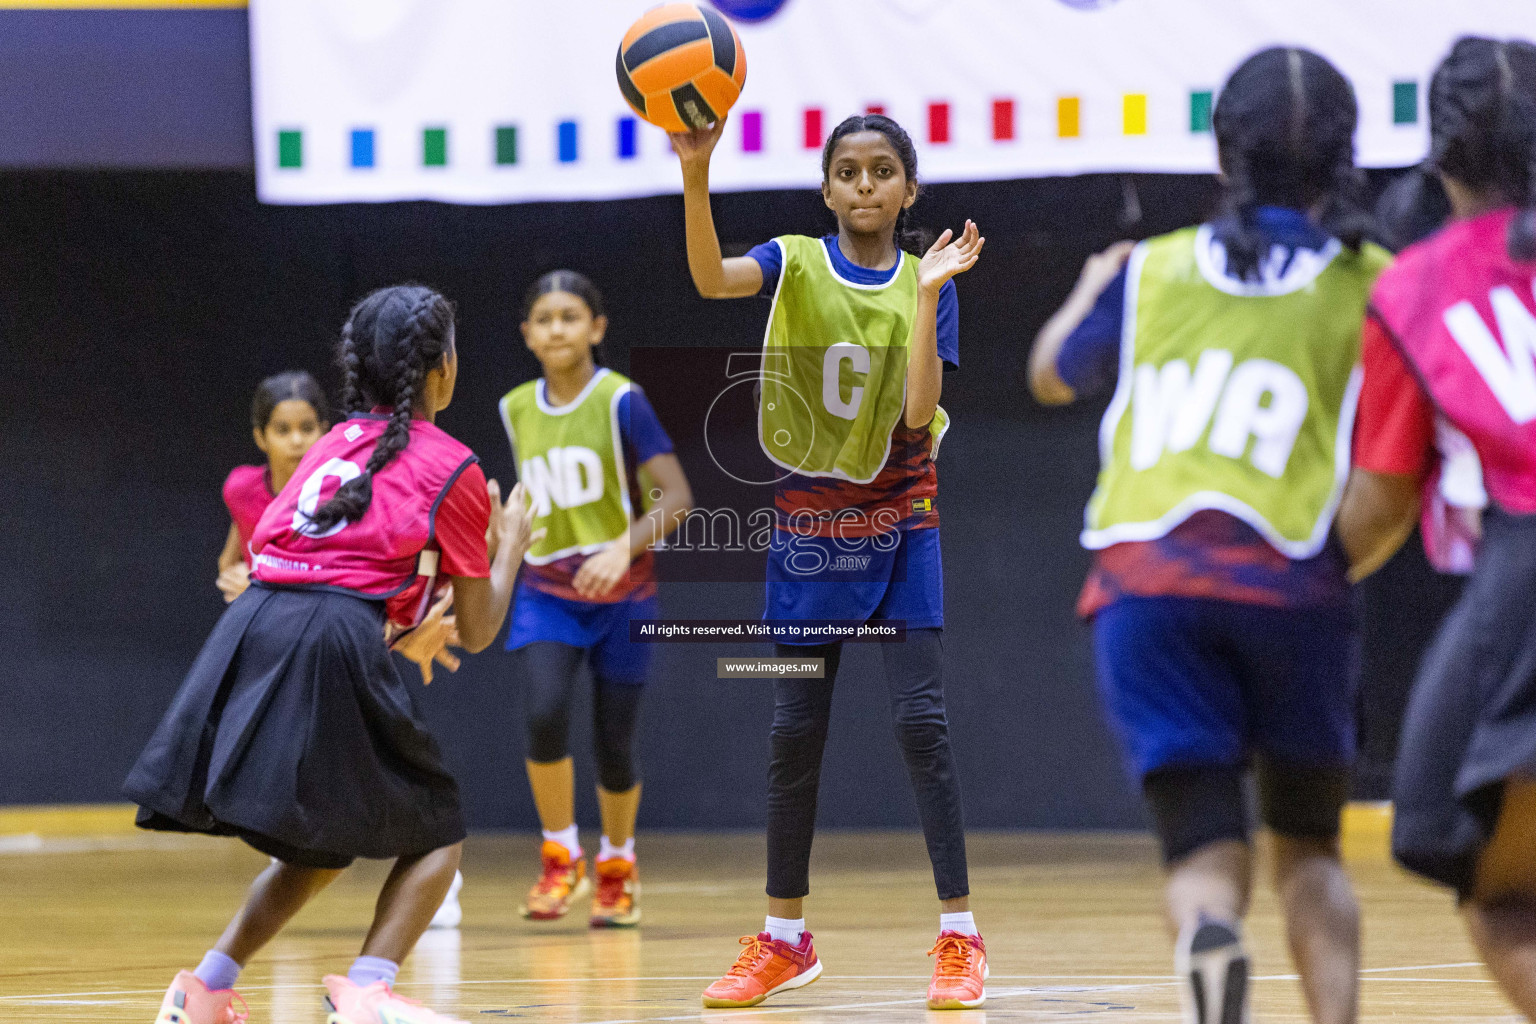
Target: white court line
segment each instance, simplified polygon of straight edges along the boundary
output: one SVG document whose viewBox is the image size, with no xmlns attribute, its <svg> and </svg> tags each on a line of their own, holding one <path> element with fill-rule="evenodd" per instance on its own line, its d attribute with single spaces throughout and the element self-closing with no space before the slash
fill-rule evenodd
<svg viewBox="0 0 1536 1024">
<path fill-rule="evenodd" d="M 465 979 L 454 983 L 463 986 L 604 983 L 629 983 L 685 981 L 718 981 L 718 975 L 702 976 L 637 976 L 625 977 L 589 976 L 566 978 Z M 1049 974 L 1009 975 L 993 974 L 992 980 L 1044 980 L 1174 983 L 1178 980 L 1172 975 L 1055 975 Z M 147 995 L 162 993 L 162 988 L 55 993 L 51 992 L 26 995 L 0 995 L 0 1002 L 15 1002 L 31 1000 Z M 1362 975 L 1396 972 L 1422 971 L 1482 966 L 1480 962 L 1452 963 L 1364 969 Z M 851 975 L 839 974 L 828 978 L 835 981 L 926 981 L 930 975 Z M 300 990 L 319 987 L 318 982 L 257 986 L 241 986 L 242 991 Z M 1488 979 L 1443 979 L 1373 978 L 1368 980 L 1435 982 L 1486 983 Z M 1295 981 L 1297 975 L 1255 976 L 1253 981 Z M 1133 984 L 1127 988 L 1148 987 Z"/>
</svg>

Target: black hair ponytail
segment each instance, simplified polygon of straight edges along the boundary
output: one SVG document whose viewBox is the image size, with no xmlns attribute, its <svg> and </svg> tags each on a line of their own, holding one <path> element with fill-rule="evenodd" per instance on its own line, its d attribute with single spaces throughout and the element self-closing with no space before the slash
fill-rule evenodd
<svg viewBox="0 0 1536 1024">
<path fill-rule="evenodd" d="M 900 159 L 908 182 L 918 184 L 916 148 L 908 133 L 894 120 L 883 115 L 851 115 L 835 127 L 824 145 L 822 160 L 824 183 L 829 180 L 830 166 L 838 144 L 848 135 L 866 131 L 878 132 L 888 140 Z M 911 226 L 910 210 L 903 208 L 898 215 L 895 226 L 895 242 L 900 249 L 921 257 L 932 242 L 930 234 L 923 229 Z"/>
<path fill-rule="evenodd" d="M 1398 252 L 1430 235 L 1442 227 L 1451 214 L 1449 201 L 1438 174 L 1426 162 L 1393 179 L 1378 200 L 1374 211 L 1375 239 L 1392 252 Z"/>
<path fill-rule="evenodd" d="M 289 371 L 266 377 L 258 386 L 252 400 L 251 418 L 253 429 L 260 432 L 265 430 L 277 405 L 286 400 L 301 400 L 311 405 L 320 423 L 328 423 L 330 417 L 328 405 L 322 389 L 313 376 L 306 371 Z"/>
<path fill-rule="evenodd" d="M 373 477 L 391 463 L 409 444 L 411 420 L 428 372 L 452 351 L 453 307 L 441 294 L 419 285 L 402 285 L 375 291 L 354 306 L 343 329 L 337 357 L 343 372 L 343 415 L 349 415 L 377 406 L 391 406 L 388 422 L 360 476 L 350 480 L 312 514 L 304 532 L 312 536 L 322 535 L 343 521 L 358 521 L 371 504 Z"/>
<path fill-rule="evenodd" d="M 1501 41 L 1480 37 L 1459 38 L 1431 79 L 1429 102 L 1431 150 L 1428 163 L 1436 170 L 1474 190 L 1489 192 L 1521 209 L 1510 224 L 1506 245 L 1510 256 L 1520 260 L 1536 260 L 1536 46 L 1524 41 Z"/>
<path fill-rule="evenodd" d="M 1353 250 L 1358 248 L 1373 226 L 1363 202 L 1364 177 L 1354 163 L 1354 136 L 1359 114 L 1351 84 L 1329 61 L 1312 51 L 1278 46 L 1251 55 L 1232 73 L 1221 92 L 1211 120 L 1226 184 L 1222 214 L 1216 225 L 1217 236 L 1226 249 L 1228 270 L 1243 280 L 1259 280 L 1269 241 L 1257 220 L 1258 207 L 1268 204 L 1315 211 L 1320 226 Z"/>
</svg>

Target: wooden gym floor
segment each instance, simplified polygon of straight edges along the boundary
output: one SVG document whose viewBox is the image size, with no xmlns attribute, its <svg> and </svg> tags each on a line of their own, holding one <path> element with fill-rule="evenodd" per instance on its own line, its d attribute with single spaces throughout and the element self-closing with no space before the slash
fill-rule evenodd
<svg viewBox="0 0 1536 1024">
<path fill-rule="evenodd" d="M 916 1021 L 939 1024 L 1092 1019 L 1110 1023 L 1177 1022 L 1177 993 L 1158 913 L 1159 870 L 1148 838 L 1122 835 L 976 834 L 970 839 L 973 905 L 992 954 L 987 1008 L 934 1015 L 923 1006 L 937 911 L 920 836 L 915 833 L 823 834 L 817 843 L 808 919 L 827 970 L 817 983 L 751 1010 L 702 1011 L 698 992 L 733 962 L 736 937 L 761 925 L 763 844 L 760 835 L 642 835 L 640 846 L 645 922 L 637 931 L 589 931 L 581 907 L 564 921 L 540 925 L 519 919 L 516 909 L 535 872 L 536 846 L 533 837 L 477 836 L 466 846 L 463 929 L 429 934 L 401 973 L 399 991 L 471 1021 L 521 1018 L 558 1024 L 643 1024 L 652 1020 L 744 1024 Z M 41 837 L 8 827 L 0 816 L 0 1021 L 149 1023 L 175 969 L 193 966 L 221 929 L 265 859 L 233 841 L 68 829 Z M 1410 880 L 1387 862 L 1379 828 L 1352 842 L 1351 867 L 1366 915 L 1362 1021 L 1481 1023 L 1518 1020 L 1476 963 L 1447 895 Z M 345 971 L 361 940 L 383 869 L 372 863 L 357 866 L 303 912 L 241 978 L 253 1024 L 322 1024 L 320 976 Z M 1256 1020 L 1305 1021 L 1271 897 L 1260 891 L 1248 931 L 1256 972 Z"/>
</svg>

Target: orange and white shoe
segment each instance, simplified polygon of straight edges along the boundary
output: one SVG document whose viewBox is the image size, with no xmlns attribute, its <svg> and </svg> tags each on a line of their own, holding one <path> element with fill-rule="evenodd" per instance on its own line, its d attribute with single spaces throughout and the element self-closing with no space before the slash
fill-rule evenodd
<svg viewBox="0 0 1536 1024">
<path fill-rule="evenodd" d="M 323 1002 L 327 1013 L 326 1024 L 468 1024 L 461 1020 L 441 1015 L 417 1002 L 394 994 L 388 983 L 381 980 L 366 986 L 358 986 L 345 976 L 329 975 L 322 980 L 328 992 Z"/>
<path fill-rule="evenodd" d="M 986 1001 L 985 982 L 989 974 L 984 943 L 979 935 L 968 935 L 946 929 L 941 933 L 929 955 L 937 958 L 927 997 L 927 1007 L 934 1010 L 967 1009 L 981 1007 Z"/>
<path fill-rule="evenodd" d="M 636 863 L 623 857 L 615 857 L 596 861 L 597 884 L 589 923 L 592 928 L 631 927 L 639 923 L 641 915 L 638 905 L 639 887 Z"/>
<path fill-rule="evenodd" d="M 248 1010 L 244 1000 L 232 989 L 210 990 L 193 972 L 181 971 L 175 977 L 162 1002 L 155 1024 L 244 1024 L 248 1018 Z M 233 1005 L 237 1000 L 241 1009 L 237 1011 Z"/>
<path fill-rule="evenodd" d="M 796 946 L 774 938 L 765 932 L 738 940 L 745 947 L 735 963 L 723 977 L 709 986 L 703 994 L 703 1006 L 707 1008 L 734 1008 L 755 1006 L 777 992 L 799 988 L 814 982 L 822 973 L 823 967 L 814 950 L 811 933 L 806 930 Z"/>
<path fill-rule="evenodd" d="M 591 882 L 586 875 L 586 862 L 584 857 L 572 858 L 570 851 L 559 843 L 547 839 L 541 847 L 542 871 L 540 879 L 530 891 L 521 912 L 522 917 L 537 920 L 554 920 L 563 917 L 569 910 L 571 901 L 584 895 L 591 889 Z"/>
</svg>

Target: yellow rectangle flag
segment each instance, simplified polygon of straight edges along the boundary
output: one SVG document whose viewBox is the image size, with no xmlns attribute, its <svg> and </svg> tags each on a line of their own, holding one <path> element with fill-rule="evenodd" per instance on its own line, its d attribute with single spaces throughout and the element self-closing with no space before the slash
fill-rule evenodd
<svg viewBox="0 0 1536 1024">
<path fill-rule="evenodd" d="M 1147 135 L 1147 94 L 1125 94 L 1123 98 L 1123 130 L 1125 135 Z"/>
<path fill-rule="evenodd" d="M 1080 115 L 1080 98 L 1076 96 L 1064 96 L 1058 98 L 1057 107 L 1058 137 L 1063 138 L 1075 138 L 1081 135 Z"/>
</svg>

